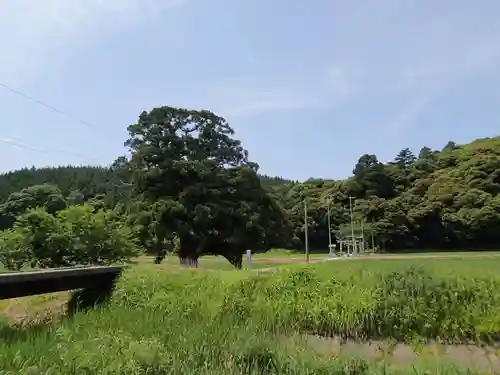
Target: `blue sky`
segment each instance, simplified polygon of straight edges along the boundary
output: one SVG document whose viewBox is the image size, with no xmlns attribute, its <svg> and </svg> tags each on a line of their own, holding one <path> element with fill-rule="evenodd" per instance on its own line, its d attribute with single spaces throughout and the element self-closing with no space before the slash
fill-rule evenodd
<svg viewBox="0 0 500 375">
<path fill-rule="evenodd" d="M 409 147 L 416 152 L 424 145 L 441 149 L 449 139 L 459 143 L 500 134 L 500 2 L 496 0 L 404 0 L 352 1 L 340 0 L 82 0 L 0 0 L 0 82 L 66 112 L 90 125 L 79 123 L 0 87 L 0 172 L 24 167 L 69 164 L 108 164 L 125 152 L 126 126 L 135 122 L 141 111 L 162 105 L 210 109 L 227 118 L 253 159 L 259 163 L 263 173 L 297 179 L 316 177 L 341 178 L 350 175 L 357 158 L 364 153 L 374 153 L 383 161 L 391 160 L 401 148 Z"/>
</svg>

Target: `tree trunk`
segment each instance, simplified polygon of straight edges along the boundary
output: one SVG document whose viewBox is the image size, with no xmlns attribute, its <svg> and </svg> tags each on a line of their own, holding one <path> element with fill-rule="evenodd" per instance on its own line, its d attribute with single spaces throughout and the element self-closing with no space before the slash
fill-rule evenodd
<svg viewBox="0 0 500 375">
<path fill-rule="evenodd" d="M 180 244 L 178 254 L 181 265 L 189 267 L 193 267 L 198 268 L 198 260 L 199 256 L 198 249 L 199 244 L 193 236 L 179 236 Z"/>
<path fill-rule="evenodd" d="M 167 253 L 165 249 L 159 249 L 161 250 L 157 250 L 157 254 L 155 258 L 155 264 L 160 264 L 165 258 Z"/>
<path fill-rule="evenodd" d="M 189 256 L 184 257 L 180 257 L 179 255 L 179 260 L 181 265 L 184 266 L 189 267 L 198 268 L 198 259 L 197 257 L 193 258 Z"/>
<path fill-rule="evenodd" d="M 243 268 L 242 267 L 242 259 L 243 255 L 240 253 L 231 253 L 227 254 L 228 253 L 222 255 L 236 268 L 239 269 Z"/>
</svg>

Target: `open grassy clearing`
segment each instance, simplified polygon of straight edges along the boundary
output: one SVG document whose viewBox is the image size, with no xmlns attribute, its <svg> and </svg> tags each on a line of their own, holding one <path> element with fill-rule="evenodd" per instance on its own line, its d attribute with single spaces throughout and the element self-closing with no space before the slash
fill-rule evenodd
<svg viewBox="0 0 500 375">
<path fill-rule="evenodd" d="M 306 256 L 304 251 L 298 251 L 294 250 L 294 251 L 283 249 L 271 249 L 270 251 L 263 253 L 256 253 L 251 256 L 256 259 L 269 258 L 300 258 L 305 260 Z M 318 259 L 324 258 L 329 255 L 325 253 L 310 253 L 309 256 L 312 259 Z"/>
<path fill-rule="evenodd" d="M 355 274 L 359 273 L 363 274 L 368 273 L 385 274 L 402 270 L 410 266 L 424 269 L 426 272 L 431 273 L 436 276 L 445 276 L 461 278 L 465 278 L 487 276 L 500 276 L 499 272 L 500 268 L 500 256 L 494 255 L 480 257 L 473 255 L 469 255 L 442 257 L 413 257 L 405 258 L 387 257 L 379 258 L 365 257 L 342 259 L 335 261 L 319 264 L 316 267 L 317 272 L 328 274 L 339 272 L 343 273 Z"/>
<path fill-rule="evenodd" d="M 413 253 L 377 254 L 363 255 L 362 258 L 385 259 L 416 259 L 421 258 L 444 259 L 466 258 L 471 259 L 487 259 L 496 258 L 500 257 L 500 251 L 493 251 L 491 252 L 433 252 Z"/>
<path fill-rule="evenodd" d="M 500 269 L 500 258 L 478 259 L 464 258 L 439 261 L 435 259 L 334 261 L 306 266 L 298 264 L 278 268 L 273 274 L 242 271 L 219 272 L 207 269 L 187 270 L 167 263 L 163 265 L 141 264 L 131 267 L 124 275 L 108 308 L 78 314 L 74 317 L 40 327 L 16 328 L 3 323 L 0 364 L 0 374 L 194 374 L 330 374 L 421 373 L 426 369 L 434 373 L 450 374 L 467 373 L 460 365 L 478 367 L 486 371 L 499 370 L 493 345 L 488 353 L 473 348 L 468 352 L 466 346 L 425 345 L 426 341 L 451 341 L 458 343 L 472 340 L 491 343 L 497 340 L 500 329 L 500 280 L 495 271 Z M 2 316 L 22 307 L 43 310 L 42 306 L 64 300 L 69 294 L 59 293 L 2 302 L 14 303 L 7 312 L 2 304 Z M 410 346 L 393 346 L 396 340 L 407 342 Z M 372 345 L 359 343 L 366 338 L 376 342 Z M 349 340 L 347 344 L 338 344 L 341 337 Z M 363 356 L 366 360 L 354 359 L 353 356 Z M 404 270 L 414 264 L 416 269 Z"/>
<path fill-rule="evenodd" d="M 424 258 L 439 259 L 460 259 L 464 258 L 471 259 L 495 259 L 500 258 L 500 252 L 490 251 L 492 252 L 435 252 L 415 253 L 393 254 L 365 254 L 355 258 L 342 258 L 342 260 L 387 260 Z M 268 252 L 252 254 L 252 269 L 259 269 L 264 268 L 277 267 L 294 263 L 306 263 L 306 258 L 305 254 L 299 252 L 282 249 L 274 249 Z M 199 268 L 203 269 L 222 270 L 233 270 L 233 268 L 225 258 L 221 256 L 204 256 L 199 259 Z M 309 254 L 310 262 L 316 262 L 323 261 L 329 259 L 329 254 L 322 253 Z M 175 256 L 169 256 L 163 261 L 162 265 L 171 266 L 179 266 L 179 259 Z M 137 263 L 144 264 L 153 263 L 155 258 L 151 256 L 142 256 L 136 260 Z M 243 268 L 247 269 L 245 257 L 243 263 Z"/>
<path fill-rule="evenodd" d="M 453 250 L 447 251 L 434 251 L 429 251 L 404 252 L 392 253 L 387 253 L 383 255 L 390 256 L 404 256 L 409 257 L 430 256 L 460 256 L 479 257 L 500 256 L 500 250 L 476 251 L 457 251 Z"/>
<path fill-rule="evenodd" d="M 234 267 L 224 258 L 220 256 L 204 256 L 199 259 L 198 264 L 198 268 L 202 270 L 232 271 L 234 271 Z M 284 258 L 277 261 L 267 262 L 265 258 L 261 258 L 257 261 L 253 262 L 251 269 L 256 269 L 281 266 L 289 263 L 289 259 Z M 170 270 L 168 269 L 182 267 L 179 263 L 177 256 L 169 256 L 159 265 L 154 265 L 155 267 Z M 148 264 L 152 265 L 154 262 L 154 257 L 146 256 L 137 259 L 135 263 L 143 265 L 144 264 Z M 245 261 L 242 268 L 247 269 Z"/>
</svg>

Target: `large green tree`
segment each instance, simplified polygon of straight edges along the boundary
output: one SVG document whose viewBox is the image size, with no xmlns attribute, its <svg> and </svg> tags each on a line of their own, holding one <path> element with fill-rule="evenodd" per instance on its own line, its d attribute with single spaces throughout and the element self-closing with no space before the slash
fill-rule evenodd
<svg viewBox="0 0 500 375">
<path fill-rule="evenodd" d="M 275 227 L 281 225 L 282 220 L 280 208 L 262 187 L 257 172 L 257 164 L 249 161 L 247 152 L 242 146 L 240 141 L 234 138 L 234 132 L 225 119 L 209 111 L 161 107 L 141 114 L 137 123 L 128 127 L 130 137 L 126 143 L 132 154 L 130 162 L 136 193 L 152 204 L 155 212 L 154 219 L 156 242 L 160 247 L 175 235 L 179 243 L 177 251 L 182 264 L 196 265 L 199 257 L 206 254 L 221 254 L 237 267 L 241 267 L 241 257 L 246 249 L 266 248 L 272 239 L 267 234 Z"/>
</svg>

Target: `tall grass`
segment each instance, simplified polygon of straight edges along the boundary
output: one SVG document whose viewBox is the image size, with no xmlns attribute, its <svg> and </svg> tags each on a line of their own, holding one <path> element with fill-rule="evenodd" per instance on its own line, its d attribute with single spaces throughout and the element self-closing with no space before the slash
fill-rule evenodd
<svg viewBox="0 0 500 375">
<path fill-rule="evenodd" d="M 170 272 L 140 264 L 124 274 L 108 307 L 80 314 L 52 325 L 37 327 L 14 328 L 4 325 L 0 332 L 0 374 L 215 374 L 353 374 L 420 373 L 418 369 L 399 370 L 386 368 L 381 364 L 371 364 L 359 359 L 319 357 L 302 345 L 298 335 L 305 333 L 361 338 L 389 337 L 402 340 L 421 338 L 437 338 L 461 341 L 468 339 L 493 340 L 500 331 L 500 281 L 495 278 L 441 276 L 413 268 L 395 272 L 371 272 L 361 267 L 349 273 L 336 265 L 335 274 L 325 265 L 284 269 L 272 274 L 257 274 L 249 272 L 202 272 L 195 270 Z M 432 374 L 459 374 L 458 370 L 446 367 L 432 368 Z"/>
<path fill-rule="evenodd" d="M 279 327 L 283 329 L 305 331 L 316 334 L 358 339 L 391 338 L 401 341 L 412 341 L 416 338 L 433 339 L 451 342 L 479 341 L 489 342 L 498 340 L 500 331 L 500 279 L 491 277 L 486 278 L 470 277 L 435 277 L 418 268 L 412 268 L 383 275 L 372 273 L 360 272 L 324 278 L 312 268 L 297 268 L 293 270 L 284 270 L 275 275 L 250 277 L 235 283 L 225 296 L 220 312 L 239 316 L 241 320 L 253 319 L 269 327 Z"/>
</svg>

